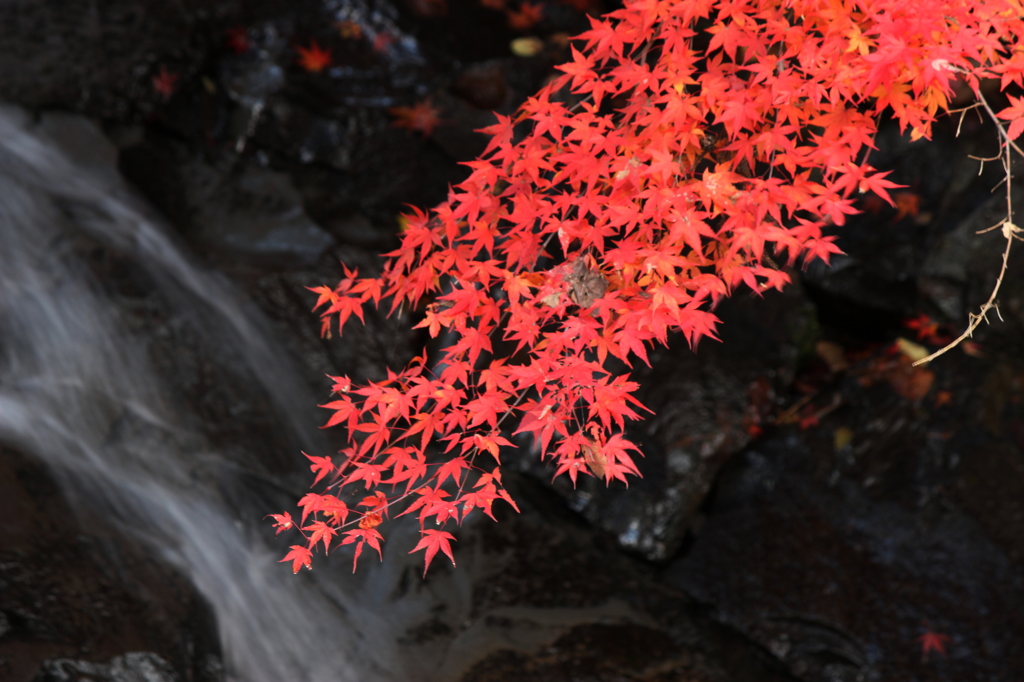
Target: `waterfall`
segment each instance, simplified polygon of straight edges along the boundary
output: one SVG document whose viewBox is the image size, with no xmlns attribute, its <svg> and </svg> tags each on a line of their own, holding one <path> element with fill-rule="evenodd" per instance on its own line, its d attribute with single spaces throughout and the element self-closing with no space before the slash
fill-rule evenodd
<svg viewBox="0 0 1024 682">
<path fill-rule="evenodd" d="M 243 503 L 228 491 L 232 473 L 244 467 L 246 453 L 221 450 L 180 407 L 181 399 L 162 376 L 144 334 L 132 329 L 81 252 L 80 239 L 87 238 L 123 254 L 149 276 L 174 316 L 172 323 L 187 326 L 220 357 L 232 357 L 255 391 L 262 391 L 296 447 L 323 451 L 314 423 L 316 402 L 272 340 L 256 310 L 223 277 L 199 267 L 168 237 L 159 220 L 116 174 L 116 152 L 90 122 L 67 115 L 49 115 L 36 122 L 18 108 L 0 108 L 0 440 L 47 462 L 72 502 L 100 509 L 127 533 L 152 547 L 190 578 L 216 614 L 228 678 L 247 682 L 416 680 L 396 652 L 397 622 L 427 608 L 414 600 L 384 608 L 404 567 L 400 557 L 350 579 L 340 563 L 324 562 L 316 570 L 295 576 L 279 561 L 287 542 L 268 543 L 261 516 L 277 508 Z"/>
</svg>

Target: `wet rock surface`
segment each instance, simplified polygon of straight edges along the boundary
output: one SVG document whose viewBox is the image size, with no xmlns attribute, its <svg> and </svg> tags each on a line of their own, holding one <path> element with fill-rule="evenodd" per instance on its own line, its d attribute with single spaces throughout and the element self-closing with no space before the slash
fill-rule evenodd
<svg viewBox="0 0 1024 682">
<path fill-rule="evenodd" d="M 102 661 L 133 651 L 146 650 L 151 658 L 161 660 L 168 671 L 176 669 L 190 679 L 217 682 L 217 678 L 201 672 L 220 661 L 215 627 L 201 598 L 185 578 L 136 544 L 123 538 L 99 518 L 89 517 L 70 507 L 49 472 L 38 463 L 13 449 L 0 447 L 0 500 L 5 520 L 0 529 L 0 678 L 7 680 L 35 679 L 56 682 L 81 679 L 71 672 L 86 674 L 88 663 L 71 663 L 83 659 Z M 92 679 L 115 679 L 121 682 L 165 682 L 169 677 L 133 677 L 127 673 L 112 678 L 94 675 Z M 120 667 L 139 668 L 126 656 Z M 68 664 L 42 663 L 59 659 Z"/>
<path fill-rule="evenodd" d="M 91 680 L 109 680 L 113 682 L 177 682 L 177 678 L 170 664 L 155 654 L 147 652 L 133 652 L 113 658 L 108 665 L 65 659 L 55 659 L 46 661 L 37 675 L 33 678 L 34 682 L 75 682 Z"/>
<path fill-rule="evenodd" d="M 1024 669 L 1024 562 L 1024 250 L 1014 251 L 1000 300 L 1003 322 L 980 328 L 968 353 L 956 350 L 927 369 L 912 369 L 896 339 L 936 346 L 987 298 L 998 270 L 1001 234 L 976 235 L 1003 218 L 1004 198 L 989 194 L 1002 172 L 968 157 L 991 155 L 993 132 L 967 119 L 960 137 L 940 126 L 935 141 L 911 143 L 884 126 L 871 162 L 905 185 L 894 208 L 862 197 L 863 214 L 837 233 L 845 253 L 828 269 L 812 265 L 786 293 L 736 297 L 720 306 L 722 343 L 705 340 L 694 354 L 682 344 L 651 353 L 652 367 L 636 369 L 651 415 L 630 432 L 643 446 L 642 479 L 610 489 L 584 478 L 576 489 L 531 462 L 508 478 L 524 513 L 502 515 L 500 525 L 470 524 L 459 534 L 459 569 L 433 568 L 426 582 L 410 567 L 391 597 L 433 599 L 429 617 L 411 620 L 398 642 L 438 680 L 650 681 L 687 680 L 1007 680 Z M 536 56 L 512 57 L 508 41 L 525 34 L 477 3 L 245 2 L 66 2 L 27 0 L 0 9 L 0 96 L 33 109 L 81 112 L 100 123 L 40 116 L 38 124 L 115 178 L 115 168 L 161 212 L 197 257 L 231 278 L 259 309 L 306 383 L 326 398 L 326 373 L 378 379 L 424 341 L 405 318 L 369 314 L 366 329 L 351 324 L 342 338 L 323 339 L 307 288 L 338 280 L 340 261 L 373 272 L 380 252 L 394 247 L 400 205 L 437 203 L 484 141 L 475 132 L 534 90 L 566 52 L 559 34 L 586 27 L 582 13 L 547 3 Z M 216 626 L 193 586 L 154 554 L 94 519 L 82 523 L 43 466 L 15 449 L 0 450 L 0 679 L 220 680 Z M 257 516 L 300 495 L 307 475 L 266 399 L 229 352 L 209 354 L 202 318 L 182 319 L 129 250 L 85 234 L 62 247 L 84 258 L 104 294 L 118 303 L 120 322 L 148 341 L 155 364 L 181 398 L 181 418 L 230 454 L 231 466 L 212 471 L 196 456 L 195 476 L 217 478 L 224 497 Z M 430 139 L 395 127 L 388 110 L 429 98 L 444 119 Z M 331 51 L 331 67 L 314 74 L 297 65 L 298 50 L 315 42 Z M 921 339 L 904 322 L 924 313 L 937 327 Z M 121 414 L 108 431 L 114 442 L 140 426 Z M 941 649 L 924 650 L 921 636 L 940 634 Z"/>
<path fill-rule="evenodd" d="M 625 486 L 617 483 L 609 487 L 591 477 L 583 477 L 575 488 L 565 479 L 553 483 L 573 508 L 592 523 L 615 536 L 620 547 L 654 561 L 664 561 L 676 553 L 698 519 L 700 510 L 724 463 L 748 444 L 763 418 L 773 409 L 777 394 L 789 389 L 802 354 L 808 353 L 818 332 L 813 306 L 797 284 L 783 292 L 765 292 L 764 297 L 742 296 L 724 301 L 715 312 L 721 320 L 720 341 L 705 339 L 695 353 L 687 351 L 685 341 L 677 338 L 671 349 L 657 348 L 650 355 L 651 367 L 639 366 L 633 376 L 643 385 L 636 398 L 651 412 L 630 433 L 641 444 L 644 456 L 636 460 L 642 477 Z M 551 473 L 532 464 L 529 468 L 545 481 Z"/>
<path fill-rule="evenodd" d="M 919 449 L 889 450 L 887 465 L 908 468 L 905 459 L 915 459 L 916 475 L 896 486 L 892 482 L 842 476 L 830 485 L 820 459 L 832 455 L 782 433 L 757 445 L 733 462 L 719 486 L 700 535 L 689 554 L 667 568 L 663 578 L 710 606 L 718 618 L 737 626 L 784 662 L 796 678 L 810 680 L 908 679 L 1009 679 L 1024 663 L 1016 643 L 1024 629 L 1019 607 L 1024 596 L 1020 570 L 1000 543 L 982 532 L 977 521 L 944 492 L 928 500 L 926 491 L 918 489 L 919 500 L 894 499 L 893 493 L 927 480 L 922 459 L 943 458 L 942 449 L 920 442 Z M 919 637 L 929 630 L 949 636 L 947 655 L 922 655 Z M 886 425 L 909 434 L 898 422 L 907 418 L 899 416 Z M 949 472 L 950 461 L 932 464 Z"/>
</svg>

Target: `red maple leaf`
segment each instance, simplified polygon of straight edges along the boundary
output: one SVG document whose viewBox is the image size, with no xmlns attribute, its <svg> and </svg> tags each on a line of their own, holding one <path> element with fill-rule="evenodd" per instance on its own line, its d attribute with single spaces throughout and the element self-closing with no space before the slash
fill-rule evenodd
<svg viewBox="0 0 1024 682">
<path fill-rule="evenodd" d="M 511 10 L 505 11 L 510 28 L 519 31 L 524 31 L 530 29 L 542 20 L 543 16 L 543 8 L 542 4 L 525 1 L 520 4 L 518 10 Z"/>
<path fill-rule="evenodd" d="M 1007 134 L 1011 140 L 1015 140 L 1024 130 L 1024 97 L 1016 97 L 1008 95 L 1011 105 L 997 114 L 998 118 L 1011 121 Z"/>
<path fill-rule="evenodd" d="M 372 47 L 375 52 L 382 53 L 387 52 L 392 44 L 396 42 L 397 39 L 387 31 L 383 31 L 376 35 L 372 43 Z"/>
<path fill-rule="evenodd" d="M 271 514 L 268 516 L 274 519 L 274 526 L 276 529 L 276 535 L 278 535 L 282 532 L 291 528 L 294 527 L 294 523 L 290 513 L 285 512 L 282 514 Z"/>
<path fill-rule="evenodd" d="M 368 544 L 377 551 L 382 561 L 382 551 L 379 543 L 384 539 L 378 531 L 372 528 L 361 528 L 357 530 L 346 531 L 342 545 L 352 544 L 355 543 L 355 550 L 353 560 L 353 574 L 357 567 L 358 560 L 363 550 L 364 544 Z"/>
<path fill-rule="evenodd" d="M 293 545 L 290 549 L 291 551 L 282 559 L 278 562 L 283 562 L 292 561 L 293 573 L 297 573 L 301 567 L 305 566 L 307 569 L 311 569 L 311 560 L 312 554 L 311 550 L 304 546 L 300 545 Z"/>
<path fill-rule="evenodd" d="M 307 531 L 311 533 L 308 539 L 311 547 L 315 547 L 318 542 L 323 542 L 325 552 L 327 552 L 331 541 L 337 533 L 336 529 L 321 521 L 315 521 L 308 526 L 302 528 L 303 531 Z"/>
<path fill-rule="evenodd" d="M 948 643 L 951 639 L 949 635 L 934 632 L 926 624 L 926 631 L 918 638 L 921 643 L 922 649 L 922 660 L 927 662 L 930 652 L 935 652 L 943 656 L 947 655 L 946 648 Z"/>
<path fill-rule="evenodd" d="M 424 137 L 429 137 L 436 128 L 443 122 L 439 115 L 440 111 L 432 105 L 431 100 L 428 98 L 410 107 L 401 106 L 389 108 L 388 112 L 396 118 L 391 125 L 400 128 L 404 128 L 410 131 L 422 133 Z"/>
<path fill-rule="evenodd" d="M 168 101 L 176 90 L 176 85 L 180 75 L 167 71 L 166 66 L 161 65 L 159 73 L 155 74 L 151 77 L 152 86 L 155 92 L 160 95 L 164 102 Z"/>
<path fill-rule="evenodd" d="M 328 474 L 334 471 L 334 466 L 330 457 L 318 457 L 302 453 L 313 463 L 310 468 L 317 475 L 314 481 L 314 485 L 324 478 Z"/>
<path fill-rule="evenodd" d="M 312 40 L 309 48 L 295 45 L 295 49 L 299 56 L 295 62 L 306 71 L 312 73 L 319 73 L 331 65 L 332 59 L 332 54 L 330 49 L 321 49 L 316 40 Z"/>
<path fill-rule="evenodd" d="M 903 323 L 903 327 L 914 330 L 918 337 L 918 341 L 934 341 L 939 332 L 939 324 L 930 317 L 924 313 L 921 314 Z"/>
<path fill-rule="evenodd" d="M 424 536 L 416 546 L 410 553 L 422 550 L 425 550 L 425 559 L 424 578 L 432 560 L 435 556 L 439 549 L 444 552 L 455 567 L 455 560 L 451 549 L 450 542 L 455 540 L 455 537 L 450 533 L 443 531 L 431 529 L 421 531 Z"/>
</svg>

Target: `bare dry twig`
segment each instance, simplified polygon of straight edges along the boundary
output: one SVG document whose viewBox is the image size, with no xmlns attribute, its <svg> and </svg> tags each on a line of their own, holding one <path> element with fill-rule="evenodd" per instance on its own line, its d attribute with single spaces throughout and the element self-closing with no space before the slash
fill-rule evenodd
<svg viewBox="0 0 1024 682">
<path fill-rule="evenodd" d="M 995 226 L 979 232 L 981 234 L 999 228 L 1007 242 L 1003 252 L 1002 263 L 998 277 L 989 298 L 981 307 L 977 314 L 970 313 L 968 328 L 957 338 L 939 350 L 924 358 L 913 363 L 916 366 L 929 362 L 954 348 L 967 339 L 971 337 L 982 321 L 987 321 L 987 314 L 993 310 L 999 315 L 997 297 L 1008 268 L 1009 257 L 1014 238 L 1021 239 L 1020 234 L 1023 230 L 1013 223 L 1011 156 L 1011 148 L 1024 158 L 1024 151 L 1009 138 L 1008 134 L 980 90 L 976 87 L 975 94 L 979 99 L 979 103 L 986 111 L 998 129 L 1006 153 L 1002 155 L 1006 176 L 1006 193 L 1007 217 Z"/>
</svg>

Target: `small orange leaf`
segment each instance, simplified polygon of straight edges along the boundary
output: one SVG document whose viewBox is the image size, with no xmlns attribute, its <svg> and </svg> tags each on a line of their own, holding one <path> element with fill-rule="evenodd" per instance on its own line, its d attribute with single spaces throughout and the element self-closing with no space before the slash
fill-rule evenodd
<svg viewBox="0 0 1024 682">
<path fill-rule="evenodd" d="M 924 367 L 913 367 L 909 358 L 901 354 L 895 367 L 891 368 L 886 378 L 893 390 L 902 397 L 911 401 L 915 401 L 924 397 L 930 390 L 935 378 L 935 374 Z"/>
<path fill-rule="evenodd" d="M 322 49 L 314 39 L 308 49 L 301 46 L 295 46 L 295 50 L 300 55 L 296 61 L 301 68 L 310 73 L 319 73 L 331 65 L 332 57 L 331 50 L 327 49 Z"/>
<path fill-rule="evenodd" d="M 898 222 L 905 217 L 915 218 L 920 212 L 920 205 L 921 197 L 913 192 L 904 192 L 896 192 L 893 197 L 897 210 L 897 214 L 889 222 L 893 224 Z"/>
<path fill-rule="evenodd" d="M 340 35 L 343 39 L 352 39 L 357 40 L 362 38 L 363 34 L 362 27 L 357 23 L 350 20 L 345 20 L 335 23 Z"/>
<path fill-rule="evenodd" d="M 389 113 L 396 118 L 392 125 L 399 128 L 403 128 L 413 132 L 420 132 L 425 137 L 429 137 L 442 122 L 439 110 L 433 106 L 429 98 L 409 107 L 402 106 L 389 108 Z"/>
<path fill-rule="evenodd" d="M 382 518 L 380 514 L 375 512 L 368 512 L 359 522 L 359 528 L 365 530 L 376 528 L 378 526 L 382 523 Z"/>
<path fill-rule="evenodd" d="M 543 5 L 528 2 L 522 2 L 517 11 L 508 10 L 506 14 L 510 28 L 520 31 L 524 31 L 529 29 L 536 25 L 543 17 Z"/>
</svg>

